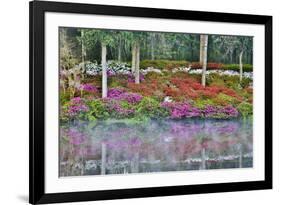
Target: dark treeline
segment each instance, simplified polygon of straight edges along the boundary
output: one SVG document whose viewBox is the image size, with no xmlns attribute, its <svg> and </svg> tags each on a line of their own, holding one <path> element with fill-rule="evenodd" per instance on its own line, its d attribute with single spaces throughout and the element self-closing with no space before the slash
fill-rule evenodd
<svg viewBox="0 0 281 205">
<path fill-rule="evenodd" d="M 95 29 L 61 28 L 60 31 L 61 57 L 68 58 L 68 61 L 72 61 L 78 63 L 84 61 L 101 61 L 101 43 L 106 41 L 107 49 L 107 60 L 116 60 L 130 62 L 132 58 L 132 49 L 136 38 L 137 40 L 140 51 L 140 60 L 148 59 L 155 60 L 159 59 L 176 60 L 184 60 L 192 62 L 198 62 L 200 59 L 200 34 L 169 33 L 157 32 L 135 32 L 111 30 Z M 208 62 L 213 62 L 229 64 L 235 64 L 239 63 L 239 56 L 241 52 L 241 44 L 243 47 L 243 55 L 242 59 L 245 64 L 252 64 L 252 47 L 253 41 L 252 37 L 233 36 L 209 35 L 208 42 L 208 55 L 207 53 Z"/>
</svg>

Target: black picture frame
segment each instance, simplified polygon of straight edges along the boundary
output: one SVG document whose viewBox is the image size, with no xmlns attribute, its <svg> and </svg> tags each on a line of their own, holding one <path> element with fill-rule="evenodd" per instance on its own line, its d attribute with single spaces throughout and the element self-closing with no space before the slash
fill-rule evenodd
<svg viewBox="0 0 281 205">
<path fill-rule="evenodd" d="M 221 13 L 162 9 L 116 6 L 112 6 L 85 4 L 54 2 L 38 1 L 34 1 L 29 4 L 30 20 L 30 40 L 29 38 L 30 46 L 30 106 L 29 108 L 30 112 L 30 140 L 29 149 L 30 153 L 29 178 L 29 202 L 32 204 L 38 204 L 64 202 L 85 201 L 115 199 L 162 196 L 207 193 L 238 191 L 268 189 L 272 188 L 272 16 Z M 265 134 L 265 180 L 261 181 L 253 181 L 229 183 L 191 185 L 160 187 L 127 189 L 98 191 L 94 191 L 63 193 L 45 193 L 45 168 L 44 157 L 45 149 L 44 137 L 45 128 L 44 123 L 45 115 L 49 114 L 45 112 L 45 91 L 44 69 L 45 55 L 44 50 L 45 28 L 44 18 L 45 12 L 54 12 L 121 16 L 142 17 L 169 19 L 196 20 L 199 21 L 237 23 L 265 25 Z"/>
</svg>

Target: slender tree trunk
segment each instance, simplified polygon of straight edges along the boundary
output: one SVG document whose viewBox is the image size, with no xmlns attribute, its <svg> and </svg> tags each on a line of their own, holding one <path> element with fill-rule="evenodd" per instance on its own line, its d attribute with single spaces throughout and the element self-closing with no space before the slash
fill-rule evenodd
<svg viewBox="0 0 281 205">
<path fill-rule="evenodd" d="M 106 60 L 106 44 L 102 43 L 102 61 L 101 59 L 102 65 L 102 98 L 106 98 L 107 96 L 107 75 Z"/>
<path fill-rule="evenodd" d="M 136 60 L 136 43 L 133 43 L 132 48 L 132 62 L 131 71 L 134 75 L 135 72 Z"/>
<path fill-rule="evenodd" d="M 202 148 L 201 153 L 201 169 L 205 170 L 206 168 L 206 152 L 205 148 Z"/>
<path fill-rule="evenodd" d="M 202 84 L 205 88 L 206 84 L 206 77 L 207 61 L 207 55 L 208 39 L 208 35 L 201 35 L 202 37 L 202 45 L 203 43 L 202 56 L 203 60 L 202 65 Z"/>
<path fill-rule="evenodd" d="M 131 162 L 131 173 L 138 173 L 139 171 L 139 154 L 137 151 L 134 155 L 134 156 Z"/>
<path fill-rule="evenodd" d="M 151 38 L 151 60 L 155 60 L 155 33 L 152 33 Z"/>
<path fill-rule="evenodd" d="M 203 52 L 204 44 L 203 46 L 204 42 L 204 35 L 200 35 L 200 49 L 199 62 L 201 66 L 203 63 Z"/>
<path fill-rule="evenodd" d="M 239 57 L 239 61 L 240 75 L 240 79 L 239 77 L 240 81 L 241 82 L 242 82 L 243 72 L 243 65 L 242 61 L 243 55 L 243 51 L 241 51 Z"/>
<path fill-rule="evenodd" d="M 239 168 L 242 168 L 243 166 L 243 155 L 242 148 L 240 148 L 239 155 Z"/>
<path fill-rule="evenodd" d="M 233 61 L 233 51 L 231 51 L 230 54 L 230 62 L 232 65 Z"/>
<path fill-rule="evenodd" d="M 119 41 L 118 50 L 118 61 L 121 62 L 121 57 L 122 45 L 122 41 L 121 37 L 119 37 Z"/>
<path fill-rule="evenodd" d="M 103 141 L 102 146 L 102 151 L 101 156 L 102 154 L 101 163 L 101 174 L 104 175 L 106 174 L 106 145 Z"/>
<path fill-rule="evenodd" d="M 194 55 L 193 50 L 193 43 L 190 43 L 190 51 L 191 53 L 190 60 L 192 63 Z"/>
<path fill-rule="evenodd" d="M 81 58 L 82 62 L 82 79 L 84 79 L 85 65 L 86 52 L 84 42 L 83 38 L 84 40 L 84 31 L 82 28 L 81 33 L 81 40 L 82 38 L 81 45 L 81 56 L 82 60 Z"/>
<path fill-rule="evenodd" d="M 136 51 L 135 56 L 136 54 L 135 67 L 135 83 L 138 84 L 140 83 L 140 74 L 139 70 L 140 64 L 140 46 L 138 42 L 136 45 Z"/>
</svg>

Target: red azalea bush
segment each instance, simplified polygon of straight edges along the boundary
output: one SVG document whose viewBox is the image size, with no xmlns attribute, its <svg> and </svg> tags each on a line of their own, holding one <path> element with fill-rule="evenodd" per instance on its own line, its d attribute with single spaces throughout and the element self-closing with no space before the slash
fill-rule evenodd
<svg viewBox="0 0 281 205">
<path fill-rule="evenodd" d="M 210 62 L 208 63 L 207 64 L 207 70 L 214 70 L 221 69 L 223 68 L 223 64 L 222 63 L 218 63 Z M 201 64 L 198 62 L 194 62 L 191 64 L 191 68 L 194 69 L 202 69 L 202 64 Z"/>
</svg>

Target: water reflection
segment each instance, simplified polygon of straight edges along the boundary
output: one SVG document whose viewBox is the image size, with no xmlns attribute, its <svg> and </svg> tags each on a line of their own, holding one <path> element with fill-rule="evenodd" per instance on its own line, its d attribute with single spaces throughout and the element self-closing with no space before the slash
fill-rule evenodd
<svg viewBox="0 0 281 205">
<path fill-rule="evenodd" d="M 61 125 L 60 134 L 60 176 L 70 176 L 112 174 L 136 173 L 151 172 L 176 171 L 208 169 L 216 169 L 235 168 L 252 167 L 252 120 L 175 120 L 151 121 L 144 123 L 137 123 L 129 121 L 98 121 L 94 123 L 77 122 Z"/>
</svg>

